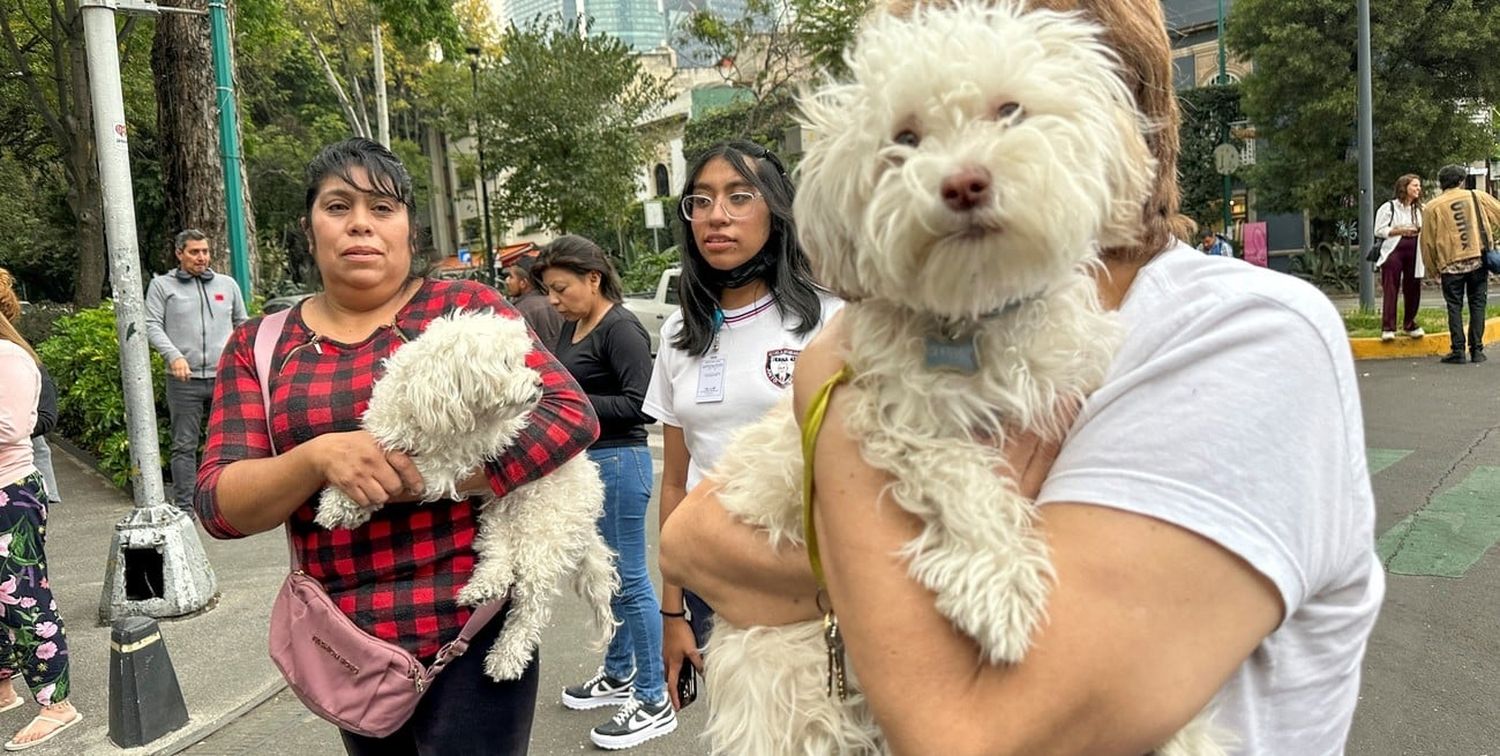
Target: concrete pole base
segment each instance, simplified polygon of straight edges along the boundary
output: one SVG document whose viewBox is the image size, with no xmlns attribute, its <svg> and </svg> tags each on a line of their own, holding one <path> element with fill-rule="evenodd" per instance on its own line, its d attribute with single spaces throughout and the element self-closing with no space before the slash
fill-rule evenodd
<svg viewBox="0 0 1500 756">
<path fill-rule="evenodd" d="M 181 511 L 164 503 L 135 509 L 116 525 L 106 569 L 100 608 L 101 621 L 110 622 L 124 617 L 141 616 L 157 618 L 177 617 L 194 613 L 207 607 L 216 594 L 216 578 L 204 552 L 193 521 Z"/>
</svg>

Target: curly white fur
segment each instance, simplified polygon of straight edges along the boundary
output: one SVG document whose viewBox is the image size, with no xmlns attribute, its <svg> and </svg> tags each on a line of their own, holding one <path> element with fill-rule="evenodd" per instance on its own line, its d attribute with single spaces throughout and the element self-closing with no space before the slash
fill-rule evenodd
<svg viewBox="0 0 1500 756">
<path fill-rule="evenodd" d="M 376 382 L 362 425 L 383 448 L 409 453 L 425 482 L 424 501 L 459 497 L 458 485 L 511 445 L 528 422 L 541 393 L 541 377 L 524 362 L 533 345 L 523 321 L 486 312 L 463 312 L 435 319 L 420 337 L 401 347 L 385 363 L 385 374 Z M 616 625 L 609 600 L 620 584 L 611 553 L 595 525 L 603 510 L 604 490 L 595 463 L 581 456 L 502 497 L 488 496 L 478 515 L 479 531 L 475 544 L 478 560 L 473 575 L 457 596 L 460 603 L 477 607 L 513 591 L 507 624 L 486 656 L 485 672 L 495 680 L 519 679 L 536 650 L 560 582 L 571 574 L 574 589 L 593 609 L 600 649 L 610 641 Z M 339 490 L 330 486 L 322 492 L 315 520 L 326 528 L 363 526 L 379 507 L 360 507 Z"/>
<path fill-rule="evenodd" d="M 823 282 L 852 300 L 844 313 L 856 399 L 847 422 L 867 462 L 893 476 L 888 498 L 922 519 L 925 528 L 902 550 L 912 575 L 936 594 L 937 609 L 977 642 L 989 664 L 1021 661 L 1043 614 L 1054 575 L 1046 546 L 1035 530 L 1035 508 L 1000 471 L 1005 435 L 1023 429 L 1054 440 L 1066 433 L 1056 408 L 1081 399 L 1102 382 L 1122 333 L 1113 316 L 1102 309 L 1091 272 L 1098 247 L 1131 243 L 1155 174 L 1142 119 L 1097 26 L 1076 14 L 1026 10 L 1011 0 L 989 7 L 926 8 L 909 18 L 875 17 L 861 29 L 848 62 L 853 77 L 802 98 L 804 121 L 815 137 L 806 155 L 794 214 Z M 715 754 L 882 754 L 886 747 L 861 695 L 841 701 L 826 694 L 825 652 L 820 621 L 779 628 L 740 628 L 719 622 L 708 646 L 707 686 L 711 710 L 707 736 Z M 789 399 L 738 436 L 714 473 L 725 509 L 767 531 L 773 544 L 802 544 L 800 490 L 803 467 L 796 419 Z M 958 322 L 975 334 L 979 368 L 973 375 L 927 366 L 926 340 Z M 1204 756 L 1223 752 L 1207 717 L 1200 717 L 1160 751 L 1173 756 Z M 992 179 L 982 202 L 973 209 L 953 208 L 943 198 L 944 179 L 977 169 Z"/>
</svg>

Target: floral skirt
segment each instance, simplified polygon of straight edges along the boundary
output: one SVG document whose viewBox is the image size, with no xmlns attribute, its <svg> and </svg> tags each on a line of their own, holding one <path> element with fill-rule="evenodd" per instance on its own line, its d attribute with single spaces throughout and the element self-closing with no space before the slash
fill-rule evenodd
<svg viewBox="0 0 1500 756">
<path fill-rule="evenodd" d="M 40 474 L 33 475 L 0 488 L 0 614 L 0 627 L 0 682 L 6 682 L 19 671 L 37 702 L 44 706 L 62 702 L 69 694 L 68 653 L 63 622 L 49 586 L 44 548 L 47 512 Z"/>
</svg>

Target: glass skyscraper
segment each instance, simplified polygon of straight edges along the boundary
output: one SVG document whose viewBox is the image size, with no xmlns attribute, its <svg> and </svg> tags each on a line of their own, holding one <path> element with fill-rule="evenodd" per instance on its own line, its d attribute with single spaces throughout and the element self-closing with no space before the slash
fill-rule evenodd
<svg viewBox="0 0 1500 756">
<path fill-rule="evenodd" d="M 605 34 L 619 39 L 638 52 L 660 47 L 671 40 L 664 12 L 659 0 L 507 0 L 505 18 L 523 29 L 537 18 L 560 14 L 566 20 L 582 15 L 589 17 L 589 34 Z"/>
</svg>

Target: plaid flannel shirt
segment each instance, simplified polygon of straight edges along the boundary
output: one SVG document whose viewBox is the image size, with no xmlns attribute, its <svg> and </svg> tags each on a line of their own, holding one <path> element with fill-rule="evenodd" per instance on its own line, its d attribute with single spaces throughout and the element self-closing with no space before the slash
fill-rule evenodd
<svg viewBox="0 0 1500 756">
<path fill-rule="evenodd" d="M 421 658 L 430 658 L 461 629 L 471 610 L 456 604 L 455 596 L 473 573 L 478 499 L 385 506 L 360 528 L 327 530 L 313 523 L 316 496 L 296 510 L 287 523 L 304 571 L 322 584 L 332 599 L 357 625 L 374 636 L 397 644 Z M 508 317 L 521 317 L 494 289 L 473 282 L 428 280 L 396 316 L 395 327 L 383 327 L 358 344 L 342 344 L 317 337 L 302 319 L 300 303 L 287 319 L 272 360 L 270 431 L 282 453 L 321 434 L 358 430 L 384 359 L 441 315 L 458 310 L 491 310 Z M 221 359 L 204 457 L 198 475 L 195 505 L 208 534 L 223 539 L 244 537 L 222 517 L 217 502 L 217 483 L 224 468 L 235 461 L 271 456 L 253 352 L 259 317 L 236 329 Z M 484 467 L 492 489 L 497 496 L 543 476 L 586 449 L 598 436 L 598 422 L 586 396 L 563 366 L 537 342 L 526 361 L 542 378 L 543 396 L 514 446 Z"/>
</svg>

